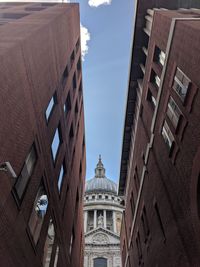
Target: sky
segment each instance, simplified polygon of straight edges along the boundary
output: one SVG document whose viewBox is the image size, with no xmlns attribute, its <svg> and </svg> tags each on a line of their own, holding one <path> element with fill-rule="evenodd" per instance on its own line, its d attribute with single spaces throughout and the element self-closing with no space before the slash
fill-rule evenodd
<svg viewBox="0 0 200 267">
<path fill-rule="evenodd" d="M 84 105 L 85 116 L 86 158 L 87 163 L 86 179 L 91 179 L 94 175 L 94 170 L 98 161 L 99 154 L 101 154 L 102 160 L 106 169 L 106 176 L 114 181 L 118 182 L 120 170 L 120 163 L 122 146 L 123 130 L 128 82 L 129 63 L 131 52 L 131 45 L 133 26 L 134 0 L 75 0 L 70 2 L 76 2 L 80 4 L 81 32 L 82 60 Z M 62 0 L 22 0 L 25 2 L 62 2 Z M 21 1 L 19 0 L 7 0 L 8 2 Z M 64 2 L 69 2 L 69 0 L 64 0 Z M 5 0 L 0 0 L 1 3 Z"/>
<path fill-rule="evenodd" d="M 91 1 L 83 0 L 80 3 L 81 24 L 88 29 L 90 40 L 87 42 L 88 50 L 84 57 L 83 66 L 84 107 L 85 111 L 86 150 L 87 166 L 86 179 L 91 179 L 94 175 L 94 169 L 97 163 L 99 154 L 101 154 L 102 160 L 106 169 L 106 176 L 109 178 L 118 182 L 120 169 L 120 164 L 124 121 L 129 68 L 130 54 L 133 27 L 133 10 L 134 0 L 89 0 Z"/>
</svg>

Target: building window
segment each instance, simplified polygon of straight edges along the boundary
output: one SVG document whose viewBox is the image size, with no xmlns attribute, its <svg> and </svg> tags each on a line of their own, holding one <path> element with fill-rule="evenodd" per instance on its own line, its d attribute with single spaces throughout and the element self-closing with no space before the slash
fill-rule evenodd
<svg viewBox="0 0 200 267">
<path fill-rule="evenodd" d="M 73 245 L 75 237 L 75 232 L 73 227 L 70 241 L 69 254 L 71 256 L 73 248 Z"/>
<path fill-rule="evenodd" d="M 29 221 L 28 226 L 29 224 L 30 231 L 32 235 L 34 242 L 37 243 L 40 233 L 44 219 L 45 215 L 46 215 L 48 204 L 48 198 L 43 184 L 41 184 L 38 191 L 35 199 L 33 208 Z"/>
<path fill-rule="evenodd" d="M 56 94 L 54 94 L 54 95 L 51 99 L 47 107 L 45 114 L 47 122 L 49 121 L 50 115 L 51 115 L 57 101 L 56 98 Z"/>
<path fill-rule="evenodd" d="M 169 149 L 169 150 L 171 149 L 174 142 L 174 138 L 172 133 L 166 121 L 165 120 L 162 130 L 162 134 L 163 138 Z"/>
<path fill-rule="evenodd" d="M 177 67 L 176 71 L 173 84 L 173 88 L 179 96 L 181 98 L 182 102 L 184 102 L 186 95 L 187 94 L 190 82 L 189 78 L 178 68 Z"/>
<path fill-rule="evenodd" d="M 82 92 L 82 80 L 80 83 L 78 93 L 79 91 L 79 100 L 81 98 Z"/>
<path fill-rule="evenodd" d="M 139 266 L 141 264 L 142 258 L 142 250 L 140 236 L 139 232 L 137 233 L 136 242 L 138 256 Z"/>
<path fill-rule="evenodd" d="M 143 227 L 144 236 L 144 240 L 145 244 L 148 239 L 149 233 L 150 235 L 149 225 L 146 212 L 146 208 L 144 206 L 141 218 Z"/>
<path fill-rule="evenodd" d="M 80 56 L 77 64 L 77 68 L 78 76 L 80 75 L 81 71 L 81 58 Z"/>
<path fill-rule="evenodd" d="M 73 51 L 70 57 L 71 65 L 72 67 L 75 57 L 75 52 Z"/>
<path fill-rule="evenodd" d="M 77 86 L 76 77 L 76 71 L 73 76 L 73 89 L 75 90 Z"/>
<path fill-rule="evenodd" d="M 94 196 L 93 194 L 92 199 L 95 199 L 95 195 Z"/>
<path fill-rule="evenodd" d="M 55 232 L 54 225 L 52 221 L 52 219 L 50 219 L 47 235 L 44 248 L 43 261 L 43 266 L 45 267 L 49 267 L 50 265 L 52 252 L 55 236 Z"/>
<path fill-rule="evenodd" d="M 69 68 L 68 64 L 65 68 L 65 69 L 62 76 L 62 85 L 65 86 L 69 73 Z"/>
<path fill-rule="evenodd" d="M 80 44 L 80 39 L 78 39 L 76 45 L 76 54 L 78 52 Z"/>
<path fill-rule="evenodd" d="M 151 74 L 151 78 L 150 80 L 158 89 L 160 87 L 160 83 L 161 83 L 159 76 L 152 70 Z"/>
<path fill-rule="evenodd" d="M 68 93 L 64 106 L 64 113 L 67 115 L 71 109 L 71 104 L 70 93 Z"/>
<path fill-rule="evenodd" d="M 71 139 L 72 137 L 73 139 L 74 135 L 73 124 L 71 124 L 69 135 Z"/>
<path fill-rule="evenodd" d="M 148 90 L 147 99 L 150 103 L 152 106 L 154 110 L 155 108 L 157 103 L 156 100 L 152 94 L 150 90 Z"/>
<path fill-rule="evenodd" d="M 154 56 L 154 61 L 159 63 L 160 65 L 164 66 L 165 59 L 166 55 L 165 54 L 161 49 L 156 46 Z"/>
<path fill-rule="evenodd" d="M 61 138 L 60 127 L 58 127 L 55 132 L 52 144 L 51 143 L 51 147 L 53 158 L 53 159 L 55 162 L 58 152 L 61 141 Z"/>
<path fill-rule="evenodd" d="M 179 121 L 180 115 L 181 117 L 181 112 L 177 105 L 173 99 L 174 98 L 170 97 L 168 103 L 167 114 L 175 129 L 176 129 Z"/>
<path fill-rule="evenodd" d="M 58 179 L 58 188 L 59 194 L 61 191 L 63 180 L 63 178 L 65 174 L 65 166 L 64 161 L 61 167 Z"/>
<path fill-rule="evenodd" d="M 95 258 L 94 261 L 94 267 L 107 267 L 107 259 L 99 257 L 100 258 Z"/>
<path fill-rule="evenodd" d="M 16 182 L 14 187 L 17 194 L 17 198 L 18 197 L 20 201 L 21 200 L 24 192 L 25 192 L 26 187 L 34 170 L 35 165 L 37 160 L 37 155 L 35 147 L 35 145 L 33 144 L 28 155 L 27 156 L 25 160 L 25 162 L 22 169 L 20 174 Z"/>
</svg>

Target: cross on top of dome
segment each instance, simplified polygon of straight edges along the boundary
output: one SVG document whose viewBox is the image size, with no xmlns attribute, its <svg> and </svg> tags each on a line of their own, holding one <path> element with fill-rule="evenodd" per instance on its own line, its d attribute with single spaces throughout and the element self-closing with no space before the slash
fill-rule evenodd
<svg viewBox="0 0 200 267">
<path fill-rule="evenodd" d="M 99 155 L 99 160 L 95 169 L 95 177 L 98 178 L 105 178 L 105 169 L 101 159 L 101 155 Z"/>
</svg>

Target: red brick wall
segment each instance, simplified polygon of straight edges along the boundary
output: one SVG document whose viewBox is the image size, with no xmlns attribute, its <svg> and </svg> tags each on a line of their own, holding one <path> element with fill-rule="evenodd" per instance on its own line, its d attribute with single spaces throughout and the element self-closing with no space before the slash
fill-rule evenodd
<svg viewBox="0 0 200 267">
<path fill-rule="evenodd" d="M 132 162 L 132 168 L 130 172 L 130 183 L 128 186 L 126 198 L 126 207 L 124 219 L 126 227 L 122 227 L 121 242 L 128 243 L 128 252 L 126 258 L 129 254 L 130 266 L 177 266 L 175 267 L 184 266 L 199 266 L 200 258 L 200 241 L 199 237 L 200 231 L 197 202 L 197 184 L 200 171 L 199 161 L 200 139 L 199 133 L 200 129 L 199 124 L 200 116 L 199 71 L 200 50 L 199 46 L 200 34 L 200 21 L 186 22 L 178 21 L 175 30 L 163 85 L 163 91 L 159 105 L 158 116 L 156 120 L 154 140 L 147 163 L 147 169 L 140 199 L 134 227 L 130 235 L 129 230 L 132 226 L 130 199 L 132 191 L 136 195 L 134 180 L 135 166 L 137 166 L 139 177 L 141 177 L 142 171 L 144 165 L 143 152 L 145 155 L 147 144 L 150 140 L 150 128 L 153 115 L 153 110 L 146 99 L 151 69 L 157 70 L 153 61 L 153 57 L 155 45 L 159 46 L 165 53 L 167 44 L 169 29 L 171 22 L 171 17 L 186 16 L 168 11 L 156 12 L 148 52 L 148 56 L 143 87 L 142 102 L 143 110 L 139 118 L 135 141 L 134 152 Z M 177 132 L 173 132 L 176 144 L 171 156 L 170 156 L 161 134 L 161 130 L 166 113 L 167 104 L 169 95 L 173 96 L 181 110 L 183 114 L 183 120 L 180 124 L 180 128 Z M 177 65 L 189 78 L 192 84 L 184 106 L 181 102 L 179 98 L 172 88 L 172 82 L 176 67 Z M 149 230 L 149 234 L 146 239 L 142 219 L 144 206 L 145 207 Z M 138 258 L 138 251 L 136 240 L 138 231 L 140 236 L 142 257 Z M 133 249 L 129 246 L 132 240 Z M 124 259 L 122 259 L 124 267 Z"/>
<path fill-rule="evenodd" d="M 83 144 L 84 134 L 84 116 L 82 91 L 79 95 L 78 89 L 81 82 L 81 74 L 77 80 L 77 88 L 72 90 L 72 78 L 77 66 L 77 62 L 81 55 L 80 46 L 75 55 L 75 59 L 64 89 L 61 84 L 61 77 L 80 36 L 80 26 L 78 4 L 63 4 L 47 8 L 43 11 L 35 12 L 12 23 L 1 26 L 0 31 L 0 112 L 1 116 L 0 139 L 0 163 L 9 160 L 18 176 L 22 168 L 26 157 L 33 142 L 35 142 L 38 158 L 36 166 L 27 187 L 22 203 L 17 206 L 12 190 L 14 181 L 6 174 L 1 172 L 0 186 L 1 190 L 0 201 L 0 263 L 2 267 L 42 266 L 43 251 L 47 233 L 49 218 L 52 216 L 56 230 L 56 241 L 59 245 L 60 251 L 58 262 L 59 267 L 65 266 L 82 267 L 82 259 L 76 256 L 82 254 L 83 222 L 82 209 L 83 190 L 85 174 L 85 148 Z M 36 246 L 32 243 L 28 233 L 28 222 L 42 176 L 43 178 L 49 201 L 48 211 L 43 224 L 39 240 Z M 60 123 L 62 134 L 62 140 L 55 166 L 52 161 L 51 150 L 51 144 L 57 124 Z M 57 95 L 57 103 L 47 126 L 45 118 L 45 111 L 48 104 L 55 91 Z M 57 181 L 63 158 L 66 166 L 66 174 L 64 178 L 60 198 L 57 187 Z M 62 110 L 68 93 L 71 95 L 71 109 L 67 118 Z M 68 253 L 73 225 L 75 236 L 71 259 Z M 24 5 L 14 8 L 10 7 L 9 12 L 19 11 L 24 13 Z M 69 132 L 71 125 L 73 125 L 74 137 L 70 139 Z M 75 108 L 76 100 L 78 105 L 78 112 L 75 116 Z M 77 191 L 80 197 L 76 206 Z M 80 163 L 82 167 L 80 172 Z"/>
</svg>

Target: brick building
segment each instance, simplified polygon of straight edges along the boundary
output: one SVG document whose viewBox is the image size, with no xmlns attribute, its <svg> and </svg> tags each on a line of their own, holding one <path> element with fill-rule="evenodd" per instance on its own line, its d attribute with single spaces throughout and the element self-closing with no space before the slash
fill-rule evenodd
<svg viewBox="0 0 200 267">
<path fill-rule="evenodd" d="M 0 5 L 0 145 L 0 186 L 1 190 L 0 201 L 0 267 L 14 267 L 69 266 L 78 267 L 83 265 L 83 216 L 82 205 L 85 170 L 84 112 L 83 107 L 81 61 L 79 9 L 77 4 L 34 3 L 30 4 L 22 3 L 5 3 Z M 3 162 L 9 162 L 17 175 L 12 174 Z"/>
<path fill-rule="evenodd" d="M 125 198 L 125 210 L 122 223 L 121 240 L 122 266 L 131 267 L 141 266 L 154 267 L 195 267 L 200 266 L 200 142 L 200 94 L 199 90 L 200 82 L 199 74 L 200 50 L 200 9 L 200 1 L 156 1 L 138 0 L 135 9 L 135 21 L 132 52 L 125 119 L 119 186 L 119 195 Z"/>
</svg>

